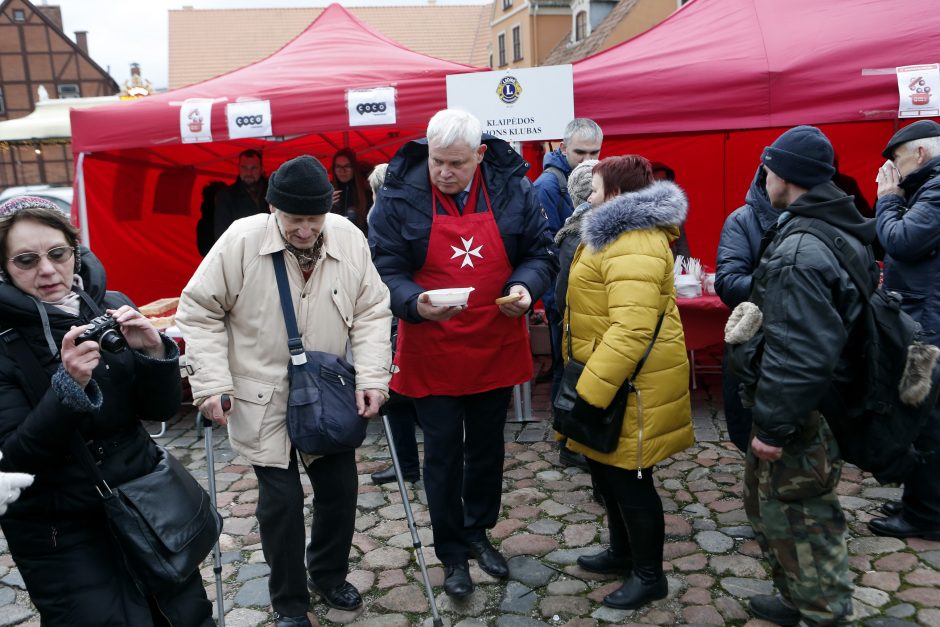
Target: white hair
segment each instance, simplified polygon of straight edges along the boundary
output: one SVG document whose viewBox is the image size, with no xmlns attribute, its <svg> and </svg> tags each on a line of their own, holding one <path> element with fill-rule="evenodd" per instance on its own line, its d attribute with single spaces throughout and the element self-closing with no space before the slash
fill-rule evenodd
<svg viewBox="0 0 940 627">
<path fill-rule="evenodd" d="M 563 140 L 565 144 L 569 144 L 575 135 L 581 136 L 588 140 L 592 141 L 603 142 L 603 134 L 602 130 L 597 123 L 590 119 L 586 118 L 575 118 L 566 125 Z"/>
<path fill-rule="evenodd" d="M 427 137 L 428 143 L 433 143 L 442 148 L 450 147 L 459 142 L 463 143 L 472 149 L 476 149 L 481 145 L 482 137 L 482 129 L 480 121 L 474 116 L 468 112 L 456 109 L 445 109 L 436 113 L 429 122 L 427 130 Z"/>
<path fill-rule="evenodd" d="M 379 188 L 383 185 L 386 173 L 388 167 L 388 163 L 382 163 L 375 166 L 373 170 L 368 177 L 368 181 L 374 196 L 377 194 Z"/>
<path fill-rule="evenodd" d="M 923 147 L 931 159 L 940 155 L 940 137 L 927 137 L 912 140 L 903 144 L 906 150 L 913 152 L 919 147 Z"/>
</svg>

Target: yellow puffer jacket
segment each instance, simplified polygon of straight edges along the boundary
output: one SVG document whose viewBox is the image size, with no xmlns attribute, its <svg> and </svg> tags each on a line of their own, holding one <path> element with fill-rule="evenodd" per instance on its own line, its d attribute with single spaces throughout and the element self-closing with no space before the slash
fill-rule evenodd
<svg viewBox="0 0 940 627">
<path fill-rule="evenodd" d="M 572 357 L 586 365 L 576 388 L 580 397 L 595 407 L 607 407 L 624 381 L 631 376 L 650 343 L 660 312 L 665 312 L 663 323 L 653 348 L 636 382 L 638 394 L 631 393 L 618 447 L 606 455 L 569 439 L 568 448 L 602 463 L 627 469 L 646 468 L 694 444 L 689 391 L 689 368 L 682 327 L 675 300 L 673 256 L 668 243 L 678 237 L 678 226 L 685 218 L 687 202 L 682 191 L 674 184 L 663 180 L 635 192 L 623 194 L 589 212 L 582 226 L 582 243 L 572 263 L 567 296 L 570 328 L 567 323 L 563 345 L 567 360 L 569 329 Z"/>
</svg>

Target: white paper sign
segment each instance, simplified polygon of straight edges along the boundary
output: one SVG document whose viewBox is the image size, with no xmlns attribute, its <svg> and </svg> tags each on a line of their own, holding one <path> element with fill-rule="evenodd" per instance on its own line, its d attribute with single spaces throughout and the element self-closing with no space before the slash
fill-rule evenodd
<svg viewBox="0 0 940 627">
<path fill-rule="evenodd" d="M 925 65 L 905 66 L 896 68 L 900 100 L 898 114 L 900 118 L 921 117 L 932 117 L 940 115 L 940 64 L 929 64 Z"/>
<path fill-rule="evenodd" d="M 562 139 L 566 125 L 574 118 L 573 75 L 571 64 L 533 68 L 526 68 L 453 75 L 446 76 L 448 107 L 462 109 L 475 115 L 482 123 L 484 132 L 509 141 Z"/>
<path fill-rule="evenodd" d="M 211 124 L 212 99 L 188 99 L 182 102 L 180 110 L 180 130 L 182 143 L 212 142 Z"/>
<path fill-rule="evenodd" d="M 367 89 L 347 90 L 346 95 L 350 126 L 391 125 L 396 123 L 396 88 L 390 86 Z"/>
<path fill-rule="evenodd" d="M 267 137 L 272 135 L 272 125 L 270 101 L 265 100 L 228 103 L 226 107 L 226 113 L 229 137 L 231 139 L 254 137 Z"/>
</svg>

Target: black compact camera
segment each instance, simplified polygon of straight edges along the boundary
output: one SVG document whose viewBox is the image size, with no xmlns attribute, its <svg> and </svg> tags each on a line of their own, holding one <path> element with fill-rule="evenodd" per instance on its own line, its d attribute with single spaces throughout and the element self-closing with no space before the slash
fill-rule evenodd
<svg viewBox="0 0 940 627">
<path fill-rule="evenodd" d="M 92 325 L 76 337 L 75 342 L 76 345 L 89 340 L 96 341 L 102 349 L 112 353 L 116 353 L 125 349 L 127 345 L 126 340 L 119 330 L 119 325 L 111 315 L 106 314 L 93 319 L 87 324 Z"/>
</svg>

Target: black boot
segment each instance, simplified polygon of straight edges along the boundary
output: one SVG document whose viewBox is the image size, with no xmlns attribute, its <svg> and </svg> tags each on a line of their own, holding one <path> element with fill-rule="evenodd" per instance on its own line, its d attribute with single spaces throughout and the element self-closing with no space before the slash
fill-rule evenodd
<svg viewBox="0 0 940 627">
<path fill-rule="evenodd" d="M 638 608 L 652 601 L 665 598 L 668 594 L 668 586 L 666 578 L 660 565 L 660 569 L 653 569 L 635 568 L 633 574 L 626 580 L 622 586 L 605 597 L 602 602 L 605 606 L 617 609 L 630 610 Z"/>
<path fill-rule="evenodd" d="M 748 608 L 755 617 L 772 622 L 784 627 L 796 626 L 800 623 L 801 613 L 795 606 L 778 595 L 755 595 L 748 601 Z"/>
<path fill-rule="evenodd" d="M 629 554 L 625 552 L 616 552 L 609 548 L 596 554 L 590 555 L 584 555 L 577 558 L 577 565 L 588 572 L 604 574 L 629 574 L 632 570 L 633 565 Z"/>
</svg>

